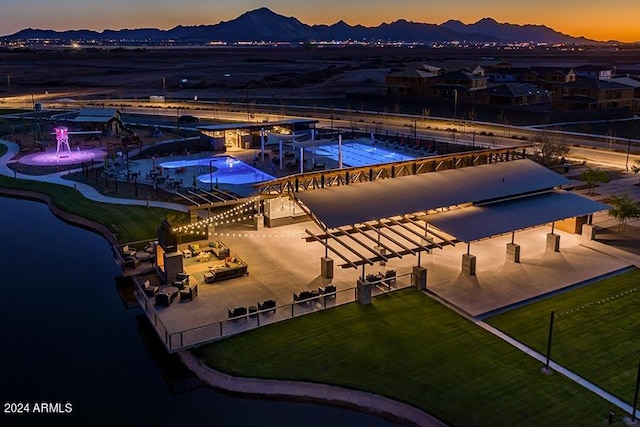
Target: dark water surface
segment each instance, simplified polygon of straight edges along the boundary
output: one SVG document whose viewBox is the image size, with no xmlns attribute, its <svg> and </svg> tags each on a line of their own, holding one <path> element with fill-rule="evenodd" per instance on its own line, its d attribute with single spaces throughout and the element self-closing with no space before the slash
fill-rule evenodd
<svg viewBox="0 0 640 427">
<path fill-rule="evenodd" d="M 2 407 L 0 426 L 59 425 L 168 426 L 390 426 L 394 424 L 370 415 L 344 409 L 306 403 L 251 399 L 227 395 L 205 387 L 177 394 L 171 392 L 176 389 L 164 380 L 153 353 L 139 332 L 140 310 L 126 310 L 117 292 L 114 280 L 119 274 L 108 243 L 100 236 L 65 223 L 53 216 L 44 204 L 0 197 L 0 284 L 1 288 L 0 309 L 0 400 Z M 72 414 L 34 414 L 34 404 L 40 402 L 71 403 Z M 6 402 L 29 403 L 31 413 L 5 415 Z"/>
</svg>

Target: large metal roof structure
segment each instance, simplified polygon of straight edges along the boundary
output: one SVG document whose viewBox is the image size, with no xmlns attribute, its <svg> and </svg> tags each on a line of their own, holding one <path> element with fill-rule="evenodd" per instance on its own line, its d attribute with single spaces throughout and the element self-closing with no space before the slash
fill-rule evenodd
<svg viewBox="0 0 640 427">
<path fill-rule="evenodd" d="M 463 242 L 469 242 L 518 230 L 550 223 L 572 217 L 581 216 L 608 209 L 606 205 L 572 193 L 556 191 L 477 206 L 473 206 L 425 216 L 421 219 Z"/>
<path fill-rule="evenodd" d="M 318 123 L 318 120 L 306 119 L 289 119 L 285 120 L 264 122 L 248 122 L 226 123 L 196 126 L 197 129 L 203 131 L 214 131 L 241 130 L 252 129 L 254 130 L 264 128 L 272 128 L 276 126 L 288 127 L 289 126 L 305 125 L 307 126 Z"/>
<path fill-rule="evenodd" d="M 316 219 L 328 228 L 332 228 L 374 220 L 468 203 L 479 203 L 522 194 L 529 194 L 546 190 L 568 183 L 567 179 L 530 160 L 523 159 L 514 161 L 463 168 L 356 184 L 296 193 L 293 195 L 308 208 Z"/>
<path fill-rule="evenodd" d="M 342 268 L 372 265 L 377 261 L 408 255 L 413 255 L 461 242 L 468 242 L 608 209 L 608 206 L 581 196 L 555 189 L 569 180 L 530 160 L 521 160 L 453 169 L 294 193 L 295 198 L 323 229 L 322 235 L 307 230 L 307 241 L 319 243 L 343 260 Z M 433 212 L 441 209 L 449 209 L 444 212 Z"/>
</svg>

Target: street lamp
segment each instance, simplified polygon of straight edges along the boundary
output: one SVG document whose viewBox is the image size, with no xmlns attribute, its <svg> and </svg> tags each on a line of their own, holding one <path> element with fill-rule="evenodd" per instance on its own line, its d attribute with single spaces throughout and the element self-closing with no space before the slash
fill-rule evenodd
<svg viewBox="0 0 640 427">
<path fill-rule="evenodd" d="M 458 97 L 458 93 L 457 89 L 454 89 L 454 121 L 457 117 L 457 111 Z"/>
<path fill-rule="evenodd" d="M 212 158 L 209 162 L 210 186 L 210 191 L 213 192 L 213 185 L 212 168 L 212 160 L 213 162 Z"/>
</svg>

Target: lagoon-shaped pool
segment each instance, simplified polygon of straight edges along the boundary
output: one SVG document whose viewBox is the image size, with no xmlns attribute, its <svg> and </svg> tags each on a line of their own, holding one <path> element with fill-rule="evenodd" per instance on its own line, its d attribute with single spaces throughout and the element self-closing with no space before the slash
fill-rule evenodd
<svg viewBox="0 0 640 427">
<path fill-rule="evenodd" d="M 275 177 L 251 166 L 239 160 L 229 156 L 219 156 L 217 157 L 197 159 L 172 161 L 160 163 L 161 168 L 172 169 L 194 167 L 207 167 L 211 166 L 217 169 L 211 174 L 203 174 L 196 176 L 199 182 L 208 184 L 214 182 L 224 184 L 251 184 L 275 179 Z"/>
</svg>

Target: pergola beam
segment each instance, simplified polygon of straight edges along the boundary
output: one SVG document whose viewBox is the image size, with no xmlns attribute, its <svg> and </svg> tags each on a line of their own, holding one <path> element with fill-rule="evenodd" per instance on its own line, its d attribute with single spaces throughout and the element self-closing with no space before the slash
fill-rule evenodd
<svg viewBox="0 0 640 427">
<path fill-rule="evenodd" d="M 337 250 L 333 248 L 325 242 L 319 237 L 314 234 L 314 233 L 307 229 L 305 229 L 305 232 L 311 236 L 314 240 L 320 243 L 324 246 L 329 250 L 334 253 L 344 261 L 345 261 L 346 265 L 357 269 L 357 265 L 347 258 L 340 252 Z"/>
<path fill-rule="evenodd" d="M 382 258 L 384 261 L 388 261 L 388 257 L 377 251 L 369 246 L 368 246 L 361 241 L 355 238 L 352 234 L 345 232 L 342 229 L 338 228 L 336 229 L 342 232 L 343 232 L 345 236 L 346 236 L 377 256 L 378 257 Z"/>
</svg>

